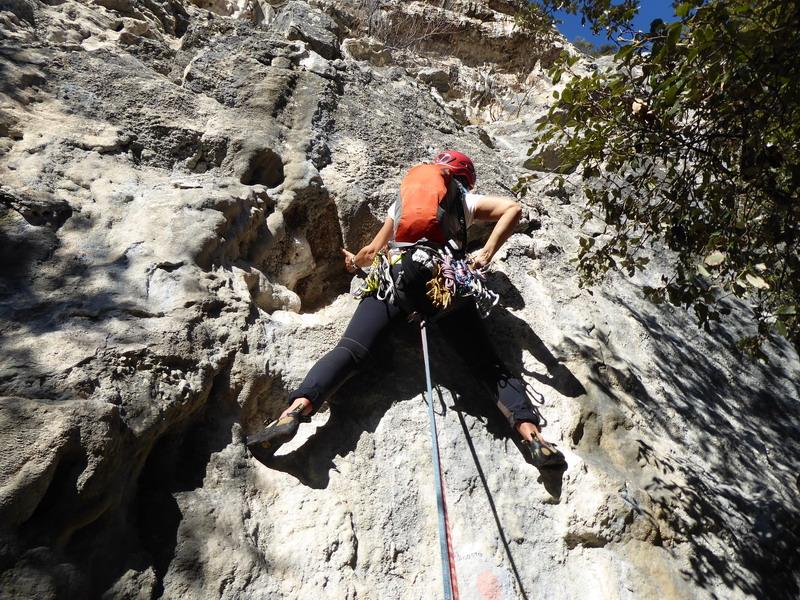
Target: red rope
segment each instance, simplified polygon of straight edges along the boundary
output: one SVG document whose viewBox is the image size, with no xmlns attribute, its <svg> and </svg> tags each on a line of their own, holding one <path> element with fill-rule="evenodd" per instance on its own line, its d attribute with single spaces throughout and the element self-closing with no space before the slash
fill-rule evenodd
<svg viewBox="0 0 800 600">
<path fill-rule="evenodd" d="M 459 600 L 459 594 L 456 571 L 456 562 L 453 551 L 453 547 L 452 534 L 449 523 L 448 512 L 446 503 L 445 486 L 444 478 L 442 478 L 441 483 L 442 499 L 443 497 L 444 515 L 447 541 L 448 559 L 448 565 L 451 577 L 451 587 L 453 598 L 453 600 Z"/>
</svg>

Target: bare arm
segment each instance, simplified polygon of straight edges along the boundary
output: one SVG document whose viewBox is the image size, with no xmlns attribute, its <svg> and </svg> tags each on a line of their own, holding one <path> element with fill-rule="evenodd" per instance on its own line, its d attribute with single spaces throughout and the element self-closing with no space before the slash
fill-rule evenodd
<svg viewBox="0 0 800 600">
<path fill-rule="evenodd" d="M 513 197 L 495 196 L 485 196 L 478 201 L 475 208 L 474 219 L 484 221 L 495 221 L 496 225 L 493 229 L 483 248 L 473 255 L 474 265 L 478 268 L 486 266 L 495 254 L 512 233 L 521 217 L 522 211 L 520 204 Z"/>
<path fill-rule="evenodd" d="M 345 259 L 345 266 L 348 271 L 353 272 L 359 267 L 365 267 L 371 265 L 375 256 L 380 250 L 384 248 L 391 239 L 394 231 L 394 222 L 391 217 L 387 217 L 383 225 L 370 243 L 362 248 L 355 254 L 354 254 L 343 248 L 341 249 Z"/>
</svg>

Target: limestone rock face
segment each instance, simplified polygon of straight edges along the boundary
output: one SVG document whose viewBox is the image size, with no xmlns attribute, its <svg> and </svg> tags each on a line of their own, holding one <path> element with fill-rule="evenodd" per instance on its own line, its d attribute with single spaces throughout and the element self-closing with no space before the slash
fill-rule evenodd
<svg viewBox="0 0 800 600">
<path fill-rule="evenodd" d="M 513 27 L 514 1 L 455 2 L 74 0 L 44 3 L 16 0 L 0 4 L 0 595 L 4 598 L 439 598 L 441 572 L 421 354 L 415 326 L 398 326 L 376 350 L 371 367 L 347 383 L 268 465 L 249 457 L 243 439 L 279 413 L 311 365 L 335 345 L 356 305 L 339 248 L 357 249 L 375 235 L 408 167 L 445 148 L 458 148 L 476 160 L 479 192 L 504 195 L 523 172 L 534 120 L 546 111 L 553 88 L 543 68 L 567 44 L 555 35 L 541 39 Z M 525 218 L 495 259 L 490 283 L 503 299 L 486 323 L 505 362 L 527 380 L 531 398 L 548 422 L 544 431 L 568 457 L 566 471 L 537 472 L 495 408 L 432 328 L 434 396 L 458 580 L 462 598 L 796 598 L 798 582 L 798 356 L 786 344 L 768 346 L 769 364 L 748 363 L 735 352 L 735 339 L 748 332 L 733 319 L 710 336 L 678 309 L 648 305 L 639 290 L 668 269 L 657 255 L 653 274 L 630 281 L 614 276 L 593 291 L 580 289 L 570 259 L 577 249 L 582 200 L 543 177 L 523 199 Z M 490 230 L 476 226 L 475 243 Z"/>
</svg>

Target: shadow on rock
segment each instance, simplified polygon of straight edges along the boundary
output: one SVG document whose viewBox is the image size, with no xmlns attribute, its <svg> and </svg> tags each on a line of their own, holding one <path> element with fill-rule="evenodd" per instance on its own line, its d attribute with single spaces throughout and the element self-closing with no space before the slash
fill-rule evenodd
<svg viewBox="0 0 800 600">
<path fill-rule="evenodd" d="M 334 461 L 335 457 L 346 455 L 354 450 L 363 432 L 373 432 L 381 418 L 392 404 L 389 400 L 383 405 L 374 408 L 368 419 L 356 419 L 350 410 L 331 404 L 328 420 L 313 433 L 300 448 L 287 454 L 261 458 L 253 456 L 267 467 L 290 474 L 304 485 L 314 489 L 326 489 L 330 481 L 330 473 L 337 470 Z"/>
<path fill-rule="evenodd" d="M 575 398 L 586 393 L 584 386 L 572 373 L 551 351 L 537 334 L 533 330 L 527 322 L 513 314 L 510 310 L 520 310 L 526 306 L 520 293 L 503 272 L 492 272 L 489 277 L 489 286 L 500 294 L 500 301 L 485 321 L 499 354 L 512 373 L 520 373 L 535 379 L 566 397 Z M 523 354 L 526 350 L 547 369 L 547 375 L 524 368 Z M 510 343 L 500 343 L 508 339 Z"/>
<path fill-rule="evenodd" d="M 221 451 L 231 443 L 231 427 L 239 418 L 239 408 L 227 392 L 230 387 L 230 375 L 226 370 L 214 379 L 208 402 L 203 410 L 158 439 L 150 451 L 139 478 L 132 512 L 143 553 L 152 566 L 156 577 L 156 597 L 164 592 L 164 579 L 176 555 L 179 538 L 179 529 L 184 518 L 176 499 L 179 493 L 201 488 L 213 455 Z"/>
<path fill-rule="evenodd" d="M 655 431 L 670 437 L 685 448 L 679 456 L 660 457 L 651 445 L 638 439 L 637 462 L 658 472 L 646 487 L 654 504 L 653 514 L 638 506 L 653 520 L 659 522 L 663 534 L 690 546 L 688 567 L 681 572 L 684 578 L 713 593 L 719 583 L 754 597 L 781 599 L 797 598 L 799 587 L 800 506 L 790 480 L 800 467 L 796 453 L 787 452 L 786 441 L 797 437 L 796 408 L 800 390 L 780 364 L 790 364 L 786 349 L 776 345 L 772 364 L 760 365 L 741 357 L 736 349 L 736 337 L 747 332 L 720 328 L 712 337 L 699 329 L 688 313 L 666 307 L 650 306 L 647 314 L 619 298 L 613 298 L 647 331 L 653 372 L 643 373 L 625 360 L 606 339 L 570 339 L 577 349 L 593 366 L 590 383 L 615 403 L 633 403 Z M 654 396 L 643 378 L 659 381 L 660 396 Z M 708 542 L 709 535 L 721 540 L 726 550 L 722 554 Z M 736 365 L 734 377 L 724 365 Z"/>
<path fill-rule="evenodd" d="M 290 474 L 303 484 L 314 489 L 325 489 L 330 481 L 330 471 L 336 471 L 335 458 L 352 452 L 364 432 L 374 432 L 383 417 L 397 398 L 412 396 L 423 389 L 422 357 L 418 349 L 417 327 L 400 322 L 374 349 L 372 358 L 356 376 L 343 384 L 328 402 L 329 418 L 295 451 L 285 454 L 256 459 L 267 467 Z"/>
<path fill-rule="evenodd" d="M 467 425 L 462 413 L 458 412 L 459 421 L 482 485 L 487 497 L 497 529 L 507 557 L 513 572 L 522 597 L 526 600 L 528 597 L 526 593 L 512 553 L 491 492 L 475 448 Z M 444 404 L 443 399 L 440 394 L 440 402 Z"/>
<path fill-rule="evenodd" d="M 365 366 L 364 371 L 337 391 L 330 403 L 330 417 L 301 447 L 291 453 L 269 457 L 256 458 L 266 466 L 292 475 L 305 485 L 317 489 L 328 487 L 331 471 L 336 469 L 334 458 L 353 452 L 363 432 L 373 432 L 396 398 L 420 394 L 425 387 L 424 370 L 417 325 L 404 324 L 397 327 L 375 349 L 372 364 Z M 497 408 L 492 397 L 463 366 L 461 361 L 432 327 L 429 338 L 433 384 L 452 390 L 455 401 L 453 408 L 460 418 L 463 411 L 484 423 L 488 431 L 495 439 L 512 440 L 527 462 L 533 466 L 529 453 L 506 419 Z M 572 398 L 585 392 L 583 386 L 564 364 L 559 362 L 526 322 L 500 307 L 486 323 L 496 347 L 502 339 L 510 340 L 499 353 L 512 373 L 523 373 L 536 376 L 523 369 L 523 350 L 527 350 L 548 368 L 549 376 L 541 376 L 541 382 Z M 560 498 L 564 468 L 540 470 L 540 481 L 555 499 Z M 529 398 L 534 408 L 542 404 L 542 396 L 529 386 Z M 509 293 L 519 295 L 509 281 Z M 441 401 L 443 415 L 448 411 L 445 402 Z"/>
</svg>

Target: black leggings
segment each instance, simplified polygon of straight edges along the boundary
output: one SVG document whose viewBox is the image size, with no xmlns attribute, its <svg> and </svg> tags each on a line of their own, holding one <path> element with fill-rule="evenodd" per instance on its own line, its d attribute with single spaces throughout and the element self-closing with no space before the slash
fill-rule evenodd
<svg viewBox="0 0 800 600">
<path fill-rule="evenodd" d="M 497 406 L 512 426 L 521 421 L 527 421 L 538 425 L 539 418 L 526 396 L 524 383 L 517 377 L 511 376 L 495 351 L 473 301 L 467 300 L 461 306 L 437 319 L 436 323 L 445 338 L 464 361 L 469 369 L 484 386 Z M 394 322 L 407 316 L 400 308 L 389 302 L 380 300 L 372 295 L 361 300 L 343 336 L 337 346 L 320 359 L 309 371 L 300 387 L 289 395 L 289 402 L 301 397 L 307 398 L 312 402 L 314 412 L 350 377 L 362 366 L 381 334 Z"/>
</svg>

